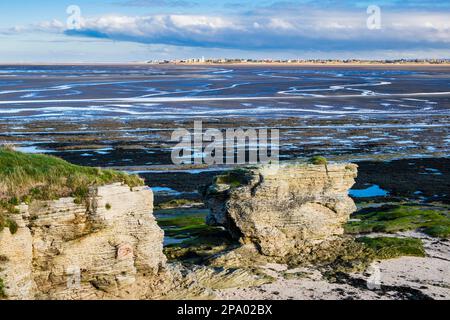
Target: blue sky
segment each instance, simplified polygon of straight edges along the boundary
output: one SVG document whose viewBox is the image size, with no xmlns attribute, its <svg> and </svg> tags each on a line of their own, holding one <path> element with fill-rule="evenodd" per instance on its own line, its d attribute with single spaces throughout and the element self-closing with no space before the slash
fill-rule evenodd
<svg viewBox="0 0 450 320">
<path fill-rule="evenodd" d="M 293 58 L 360 58 L 369 59 L 392 58 L 450 58 L 450 1 L 387 0 L 367 1 L 327 0 L 323 1 L 301 0 L 216 0 L 212 1 L 200 0 L 54 0 L 15 0 L 0 2 L 0 62 L 121 62 L 194 57 Z M 81 10 L 81 18 L 75 30 L 68 30 L 66 9 L 70 5 L 77 5 Z M 369 5 L 377 5 L 380 9 L 379 28 L 369 29 L 366 22 L 374 14 L 366 12 Z"/>
</svg>

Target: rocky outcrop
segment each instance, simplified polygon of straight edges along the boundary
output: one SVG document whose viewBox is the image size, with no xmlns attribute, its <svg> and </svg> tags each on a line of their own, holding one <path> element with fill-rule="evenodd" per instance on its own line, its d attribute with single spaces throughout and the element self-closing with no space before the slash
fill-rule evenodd
<svg viewBox="0 0 450 320">
<path fill-rule="evenodd" d="M 207 218 L 207 224 L 224 226 L 237 239 L 244 244 L 253 244 L 261 254 L 271 257 L 286 257 L 290 255 L 297 255 L 318 246 L 323 247 L 324 242 L 331 242 L 344 233 L 343 226 L 347 221 L 350 215 L 356 208 L 354 202 L 348 195 L 348 191 L 355 182 L 357 174 L 357 166 L 353 164 L 341 164 L 319 165 L 300 164 L 296 165 L 289 164 L 278 166 L 262 166 L 257 168 L 236 170 L 222 176 L 216 177 L 215 183 L 208 187 L 205 193 L 205 201 L 211 212 Z"/>
<path fill-rule="evenodd" d="M 6 295 L 10 299 L 113 299 L 120 298 L 139 299 L 151 297 L 161 279 L 158 273 L 163 272 L 166 261 L 163 251 L 163 232 L 158 226 L 152 214 L 153 206 L 153 194 L 149 188 L 139 187 L 132 190 L 126 185 L 114 184 L 93 189 L 86 201 L 80 204 L 73 198 L 64 198 L 53 201 L 37 201 L 19 207 L 21 213 L 12 216 L 18 225 L 18 231 L 13 235 L 7 228 L 0 232 L 0 279 L 4 281 Z"/>
<path fill-rule="evenodd" d="M 222 268 L 229 262 L 236 261 L 236 265 L 242 265 L 243 258 L 254 257 L 255 264 L 262 257 L 295 257 L 311 256 L 314 247 L 328 254 L 327 243 L 339 245 L 336 239 L 344 232 L 342 227 L 356 206 L 346 193 L 354 182 L 357 170 L 355 164 L 321 166 L 303 165 L 264 166 L 251 169 L 237 170 L 217 178 L 205 193 L 206 202 L 211 210 L 208 220 L 209 224 L 225 226 L 233 236 L 246 245 L 224 254 L 218 254 L 211 258 L 211 266 L 190 268 L 180 265 L 167 264 L 163 251 L 163 233 L 156 223 L 153 214 L 153 194 L 148 187 L 131 188 L 121 184 L 108 185 L 90 190 L 89 196 L 80 203 L 79 199 L 67 198 L 50 201 L 34 201 L 28 205 L 23 204 L 18 207 L 20 214 L 13 214 L 9 217 L 17 223 L 17 230 L 5 228 L 0 233 L 0 299 L 3 290 L 8 299 L 152 299 L 213 297 L 216 289 L 265 283 L 271 279 L 245 270 Z"/>
</svg>

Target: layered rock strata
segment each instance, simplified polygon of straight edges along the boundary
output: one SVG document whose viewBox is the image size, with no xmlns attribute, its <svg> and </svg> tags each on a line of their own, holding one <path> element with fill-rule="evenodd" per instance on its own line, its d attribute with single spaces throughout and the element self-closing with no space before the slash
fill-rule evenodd
<svg viewBox="0 0 450 320">
<path fill-rule="evenodd" d="M 284 257 L 298 254 L 319 245 L 323 246 L 324 242 L 333 240 L 342 235 L 344 231 L 343 227 L 356 207 L 353 201 L 348 195 L 349 190 L 355 182 L 357 174 L 357 166 L 353 164 L 332 164 L 326 165 L 291 164 L 287 165 L 271 165 L 248 169 L 235 170 L 225 175 L 216 177 L 214 184 L 210 185 L 205 192 L 205 201 L 211 212 L 207 218 L 207 224 L 224 226 L 234 237 L 244 244 L 253 244 L 263 255 L 273 257 Z"/>
<path fill-rule="evenodd" d="M 4 284 L 4 292 L 9 299 L 115 299 L 119 298 L 140 299 L 152 296 L 152 291 L 160 280 L 158 275 L 164 268 L 166 261 L 163 251 L 163 232 L 158 226 L 152 214 L 153 206 L 153 194 L 149 188 L 141 187 L 131 189 L 127 185 L 116 184 L 94 188 L 87 199 L 80 204 L 73 198 L 64 198 L 53 201 L 36 201 L 28 205 L 20 205 L 20 214 L 11 215 L 19 227 L 14 235 L 7 228 L 0 232 L 0 277 Z"/>
</svg>

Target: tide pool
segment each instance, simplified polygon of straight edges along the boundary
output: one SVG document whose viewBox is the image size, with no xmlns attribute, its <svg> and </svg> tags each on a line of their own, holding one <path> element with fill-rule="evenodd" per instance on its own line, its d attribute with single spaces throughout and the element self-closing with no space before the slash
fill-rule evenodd
<svg viewBox="0 0 450 320">
<path fill-rule="evenodd" d="M 359 198 L 378 197 L 382 196 L 386 196 L 390 193 L 385 190 L 384 190 L 377 185 L 373 185 L 365 189 L 351 189 L 348 194 L 352 197 Z"/>
</svg>

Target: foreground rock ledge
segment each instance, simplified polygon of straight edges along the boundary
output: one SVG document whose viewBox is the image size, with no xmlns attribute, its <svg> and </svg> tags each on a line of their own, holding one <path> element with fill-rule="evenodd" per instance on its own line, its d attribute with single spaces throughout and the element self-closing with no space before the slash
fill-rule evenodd
<svg viewBox="0 0 450 320">
<path fill-rule="evenodd" d="M 19 227 L 14 235 L 7 228 L 0 232 L 0 278 L 5 282 L 5 293 L 9 299 L 113 299 L 117 298 L 140 299 L 151 297 L 160 280 L 158 274 L 164 268 L 166 261 L 163 251 L 163 232 L 158 226 L 152 214 L 153 206 L 153 194 L 149 188 L 141 187 L 131 190 L 127 185 L 115 184 L 93 189 L 86 203 L 76 204 L 74 198 L 64 198 L 54 201 L 39 201 L 20 206 L 21 214 L 13 215 Z"/>
<path fill-rule="evenodd" d="M 343 234 L 343 226 L 349 218 L 350 214 L 357 209 L 353 201 L 348 195 L 348 190 L 354 185 L 357 174 L 357 164 L 334 164 L 324 165 L 290 164 L 281 166 L 271 165 L 248 169 L 240 169 L 216 178 L 215 183 L 208 187 L 205 193 L 205 201 L 211 212 L 207 218 L 207 224 L 223 226 L 230 232 L 233 237 L 240 240 L 244 244 L 253 244 L 264 255 L 272 257 L 284 257 L 298 254 L 317 245 L 323 245 L 323 242 L 330 241 Z"/>
</svg>

